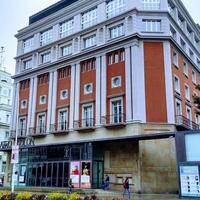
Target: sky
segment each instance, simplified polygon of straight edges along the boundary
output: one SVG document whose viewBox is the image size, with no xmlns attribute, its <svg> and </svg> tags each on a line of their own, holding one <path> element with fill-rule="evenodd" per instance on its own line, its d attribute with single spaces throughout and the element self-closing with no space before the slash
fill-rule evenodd
<svg viewBox="0 0 200 200">
<path fill-rule="evenodd" d="M 14 57 L 16 56 L 17 42 L 16 38 L 14 36 L 18 31 L 19 30 L 27 26 L 28 26 L 29 16 L 30 16 L 59 1 L 60 0 L 0 0 L 0 50 L 1 52 L 1 47 L 4 47 L 4 52 L 2 57 L 3 63 L 3 69 L 7 69 L 5 70 L 13 75 L 14 75 L 15 67 L 15 62 Z M 183 3 L 189 12 L 191 16 L 195 22 L 200 24 L 200 20 L 199 5 L 200 0 L 182 0 Z"/>
</svg>

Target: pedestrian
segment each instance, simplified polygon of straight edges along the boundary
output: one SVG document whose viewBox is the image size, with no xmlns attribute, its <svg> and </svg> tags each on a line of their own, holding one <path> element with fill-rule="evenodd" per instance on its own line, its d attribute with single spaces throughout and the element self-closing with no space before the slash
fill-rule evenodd
<svg viewBox="0 0 200 200">
<path fill-rule="evenodd" d="M 127 192 L 130 200 L 130 194 L 129 181 L 127 177 L 125 181 L 123 184 L 124 189 L 123 194 L 123 198 L 125 193 L 126 195 L 126 190 Z"/>
<path fill-rule="evenodd" d="M 72 180 L 73 179 L 69 178 L 68 183 L 68 193 L 71 194 L 72 193 L 73 183 L 72 185 Z"/>
<path fill-rule="evenodd" d="M 106 174 L 106 178 L 103 179 L 103 190 L 108 190 L 109 188 L 109 178 L 108 174 Z"/>
</svg>

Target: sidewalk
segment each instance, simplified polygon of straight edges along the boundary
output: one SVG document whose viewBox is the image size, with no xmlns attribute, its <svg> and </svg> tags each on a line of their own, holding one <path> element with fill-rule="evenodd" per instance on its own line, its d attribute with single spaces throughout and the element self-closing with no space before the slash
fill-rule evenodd
<svg viewBox="0 0 200 200">
<path fill-rule="evenodd" d="M 179 197 L 179 195 L 171 194 L 138 194 L 132 193 L 130 199 L 133 200 L 180 200 Z M 105 191 L 96 189 L 95 192 L 97 193 L 95 194 L 99 199 L 103 199 L 106 200 L 106 198 L 111 197 L 118 197 L 125 199 L 128 199 L 128 194 L 124 195 L 124 198 L 123 198 L 122 191 L 121 192 L 112 190 Z M 189 200 L 192 198 L 184 198 L 184 200 Z"/>
</svg>

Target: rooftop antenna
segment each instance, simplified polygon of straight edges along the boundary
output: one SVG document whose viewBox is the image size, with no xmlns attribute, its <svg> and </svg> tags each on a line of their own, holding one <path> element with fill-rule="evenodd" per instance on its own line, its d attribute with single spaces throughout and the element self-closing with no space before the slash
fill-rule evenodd
<svg viewBox="0 0 200 200">
<path fill-rule="evenodd" d="M 0 51 L 0 70 L 3 70 L 3 54 L 5 51 L 3 46 L 1 46 Z M 5 67 L 4 70 L 5 72 Z"/>
</svg>

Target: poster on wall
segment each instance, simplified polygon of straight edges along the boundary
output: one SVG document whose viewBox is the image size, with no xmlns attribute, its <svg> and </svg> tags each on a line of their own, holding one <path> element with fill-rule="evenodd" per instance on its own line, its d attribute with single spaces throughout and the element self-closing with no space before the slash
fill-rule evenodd
<svg viewBox="0 0 200 200">
<path fill-rule="evenodd" d="M 90 179 L 91 180 L 90 176 L 91 174 L 90 175 L 91 170 L 90 172 L 91 167 L 90 162 L 82 162 L 81 165 L 82 172 L 81 179 L 81 188 L 91 188 L 91 183 Z"/>
<path fill-rule="evenodd" d="M 72 180 L 72 184 L 73 182 L 74 187 L 79 187 L 79 183 L 80 171 L 80 162 L 78 161 L 73 161 L 75 162 L 71 162 L 70 165 L 70 177 Z"/>
<path fill-rule="evenodd" d="M 180 180 L 181 196 L 200 197 L 199 179 L 199 169 L 198 165 L 188 166 L 181 166 L 181 165 L 179 166 L 180 170 Z"/>
</svg>

